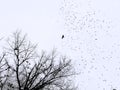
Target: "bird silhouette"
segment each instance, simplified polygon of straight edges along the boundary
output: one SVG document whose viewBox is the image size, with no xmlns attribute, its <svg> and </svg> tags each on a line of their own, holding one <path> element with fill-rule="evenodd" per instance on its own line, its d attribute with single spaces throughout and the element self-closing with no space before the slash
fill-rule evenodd
<svg viewBox="0 0 120 90">
<path fill-rule="evenodd" d="M 15 46 L 14 50 L 18 50 L 17 46 L 16 48 Z"/>
<path fill-rule="evenodd" d="M 64 36 L 63 34 L 61 38 L 62 38 L 63 40 Z"/>
</svg>

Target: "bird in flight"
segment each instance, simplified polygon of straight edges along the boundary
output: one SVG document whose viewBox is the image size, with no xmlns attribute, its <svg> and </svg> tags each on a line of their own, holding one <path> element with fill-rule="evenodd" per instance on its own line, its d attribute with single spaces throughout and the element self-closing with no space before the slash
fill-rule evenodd
<svg viewBox="0 0 120 90">
<path fill-rule="evenodd" d="M 64 36 L 63 34 L 61 38 L 62 38 L 63 40 Z"/>
</svg>

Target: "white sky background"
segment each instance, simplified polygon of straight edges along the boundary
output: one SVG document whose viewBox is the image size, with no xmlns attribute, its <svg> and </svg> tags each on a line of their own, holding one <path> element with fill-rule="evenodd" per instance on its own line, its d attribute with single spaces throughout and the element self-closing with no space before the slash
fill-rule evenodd
<svg viewBox="0 0 120 90">
<path fill-rule="evenodd" d="M 119 27 L 120 21 L 120 14 L 119 10 L 120 6 L 120 1 L 118 0 L 33 0 L 19 0 L 21 1 L 13 0 L 0 0 L 0 36 L 5 38 L 2 39 L 4 40 L 9 36 L 17 29 L 21 29 L 23 33 L 27 33 L 28 35 L 28 39 L 36 43 L 39 43 L 39 48 L 44 50 L 48 50 L 48 51 L 54 48 L 58 48 L 58 51 L 68 55 L 69 56 L 73 59 L 75 63 L 74 63 L 78 70 L 78 71 L 82 73 L 80 75 L 76 77 L 77 84 L 79 85 L 80 90 L 112 90 L 112 88 L 117 88 L 115 89 L 120 90 L 120 34 L 120 25 Z M 61 36 L 63 33 L 65 37 L 62 41 Z"/>
<path fill-rule="evenodd" d="M 76 81 L 78 81 L 79 89 L 82 90 L 112 90 L 114 87 L 118 90 L 120 90 L 120 85 L 119 87 L 120 79 L 120 59 L 119 55 L 120 51 L 120 34 L 119 36 L 120 31 L 120 27 L 119 26 L 120 20 L 119 16 L 120 16 L 119 10 L 120 6 L 119 4 L 120 2 L 117 0 L 69 0 L 65 0 L 63 7 L 61 8 L 64 14 L 65 23 L 66 37 L 64 40 L 63 44 L 64 48 L 63 50 L 68 49 L 65 51 L 70 53 L 69 54 L 73 59 L 75 61 L 77 69 L 82 73 L 76 78 Z"/>
<path fill-rule="evenodd" d="M 5 36 L 10 36 L 11 34 L 12 33 L 17 30 L 17 29 L 22 31 L 22 33 L 27 33 L 30 40 L 36 42 L 34 43 L 39 43 L 40 48 L 45 50 L 52 49 L 57 41 L 59 41 L 61 38 L 62 31 L 60 30 L 63 30 L 61 24 L 61 19 L 62 21 L 60 14 L 60 9 L 59 11 L 60 5 L 60 1 L 58 0 L 22 0 L 17 1 L 15 0 L 0 0 L 0 35 L 5 38 L 7 37 Z"/>
</svg>

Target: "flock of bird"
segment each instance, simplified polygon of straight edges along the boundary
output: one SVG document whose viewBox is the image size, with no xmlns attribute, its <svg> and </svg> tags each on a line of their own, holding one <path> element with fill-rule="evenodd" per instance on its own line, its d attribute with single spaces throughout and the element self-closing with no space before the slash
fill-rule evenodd
<svg viewBox="0 0 120 90">
<path fill-rule="evenodd" d="M 112 20 L 108 19 L 108 18 L 103 16 L 103 15 L 100 11 L 90 10 L 86 11 L 78 10 L 79 6 L 76 6 L 80 4 L 79 2 L 79 4 L 71 0 L 71 2 L 68 0 L 64 0 L 64 13 L 65 25 L 64 25 L 66 33 L 63 35 L 62 35 L 61 39 L 64 39 L 62 43 L 62 48 L 72 52 L 68 52 L 73 56 L 73 59 L 76 63 L 77 68 L 81 73 L 80 77 L 79 75 L 79 79 L 80 89 L 83 90 L 89 90 L 85 88 L 87 88 L 87 84 L 92 84 L 89 82 L 95 82 L 93 83 L 98 85 L 97 90 L 109 90 L 105 88 L 108 88 L 114 90 L 119 90 L 113 88 L 120 88 L 119 86 L 116 86 L 116 82 L 115 80 L 119 79 L 120 75 L 120 58 L 118 54 L 120 51 L 117 49 L 120 48 L 119 42 L 118 44 L 117 41 L 118 40 L 114 41 L 114 39 L 116 39 L 113 34 L 113 33 L 110 32 L 113 31 L 113 25 Z M 93 86 L 90 87 L 94 87 L 94 85 Z M 118 81 L 119 82 L 120 84 L 120 81 Z M 117 56 L 116 54 L 117 52 Z M 79 62 L 79 66 L 78 64 Z"/>
</svg>

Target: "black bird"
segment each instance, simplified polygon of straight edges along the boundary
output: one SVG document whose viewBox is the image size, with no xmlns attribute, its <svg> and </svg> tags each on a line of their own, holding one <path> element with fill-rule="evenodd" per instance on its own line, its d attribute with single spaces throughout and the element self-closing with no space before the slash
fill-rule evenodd
<svg viewBox="0 0 120 90">
<path fill-rule="evenodd" d="M 14 47 L 14 50 L 18 50 L 17 46 L 15 49 Z"/>
<path fill-rule="evenodd" d="M 63 40 L 64 36 L 63 34 L 61 38 L 62 38 Z"/>
</svg>

